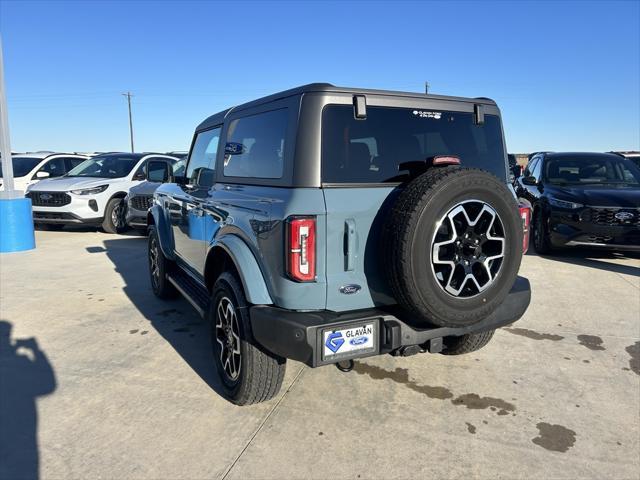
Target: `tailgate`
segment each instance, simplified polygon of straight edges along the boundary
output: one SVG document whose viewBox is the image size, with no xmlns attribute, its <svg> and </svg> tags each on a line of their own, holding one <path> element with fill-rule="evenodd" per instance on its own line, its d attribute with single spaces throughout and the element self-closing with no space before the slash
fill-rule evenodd
<svg viewBox="0 0 640 480">
<path fill-rule="evenodd" d="M 396 303 L 390 295 L 382 265 L 381 259 L 384 254 L 380 245 L 380 238 L 386 214 L 396 193 L 395 187 L 323 188 L 326 210 L 326 253 L 327 309 L 334 311 L 352 310 Z"/>
</svg>

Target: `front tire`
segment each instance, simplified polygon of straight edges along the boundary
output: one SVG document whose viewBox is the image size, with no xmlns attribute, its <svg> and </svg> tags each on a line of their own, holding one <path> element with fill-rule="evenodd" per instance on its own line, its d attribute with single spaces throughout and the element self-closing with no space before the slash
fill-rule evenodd
<svg viewBox="0 0 640 480">
<path fill-rule="evenodd" d="M 109 201 L 105 209 L 104 219 L 102 225 L 102 229 L 107 233 L 115 234 L 122 233 L 126 228 L 126 224 L 124 218 L 124 201 L 120 198 L 114 198 Z"/>
<path fill-rule="evenodd" d="M 549 254 L 552 252 L 549 236 L 546 230 L 545 226 L 544 217 L 542 212 L 538 211 L 535 217 L 533 228 L 533 233 L 532 231 L 534 242 L 533 240 L 534 247 L 537 253 L 542 255 Z"/>
<path fill-rule="evenodd" d="M 151 285 L 154 294 L 159 298 L 164 299 L 168 299 L 176 297 L 177 293 L 176 289 L 168 280 L 167 273 L 172 263 L 163 255 L 159 242 L 158 234 L 154 226 L 149 228 L 148 247 L 148 262 Z"/>
<path fill-rule="evenodd" d="M 259 403 L 273 398 L 280 391 L 286 368 L 286 359 L 267 352 L 252 339 L 248 305 L 242 288 L 236 278 L 230 272 L 225 272 L 217 280 L 213 289 L 213 295 L 208 314 L 208 320 L 211 325 L 212 347 L 216 366 L 225 395 L 233 404 L 244 405 Z"/>
</svg>

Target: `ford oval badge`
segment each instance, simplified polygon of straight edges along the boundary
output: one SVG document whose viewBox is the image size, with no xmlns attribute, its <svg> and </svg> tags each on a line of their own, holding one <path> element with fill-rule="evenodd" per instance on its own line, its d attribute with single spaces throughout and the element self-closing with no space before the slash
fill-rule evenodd
<svg viewBox="0 0 640 480">
<path fill-rule="evenodd" d="M 622 211 L 615 214 L 614 216 L 616 219 L 624 222 L 633 219 L 634 215 L 633 213 L 629 212 Z"/>
<path fill-rule="evenodd" d="M 358 293 L 361 290 L 361 286 L 356 284 L 351 284 L 347 285 L 341 286 L 339 290 L 341 294 L 349 295 Z"/>
</svg>

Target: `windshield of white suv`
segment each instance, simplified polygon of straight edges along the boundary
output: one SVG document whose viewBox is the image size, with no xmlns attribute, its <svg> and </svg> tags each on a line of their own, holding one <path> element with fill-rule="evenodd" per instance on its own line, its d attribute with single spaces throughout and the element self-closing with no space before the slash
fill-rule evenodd
<svg viewBox="0 0 640 480">
<path fill-rule="evenodd" d="M 473 113 L 382 107 L 367 107 L 367 119 L 355 119 L 352 106 L 330 105 L 324 108 L 322 124 L 322 177 L 324 183 L 368 183 L 401 182 L 411 177 L 413 171 L 423 169 L 438 156 L 453 156 L 458 158 L 462 166 L 480 168 L 506 180 L 506 159 L 500 119 L 494 115 L 484 115 L 484 124 L 476 125 Z"/>
<path fill-rule="evenodd" d="M 628 160 L 622 158 L 618 159 L 610 157 L 585 157 L 581 158 L 576 156 L 569 158 L 549 158 L 545 163 L 545 177 L 549 183 L 559 185 L 615 184 L 636 186 L 640 185 L 640 170 Z"/>
<path fill-rule="evenodd" d="M 42 161 L 42 158 L 36 157 L 24 157 L 12 156 L 13 173 L 14 177 L 22 177 L 26 175 Z M 2 177 L 2 167 L 0 164 L 0 177 Z"/>
<path fill-rule="evenodd" d="M 132 170 L 138 162 L 139 157 L 128 156 L 124 155 L 106 155 L 104 156 L 97 156 L 87 160 L 71 170 L 67 175 L 70 177 L 85 177 L 108 178 L 118 178 L 127 176 Z"/>
</svg>

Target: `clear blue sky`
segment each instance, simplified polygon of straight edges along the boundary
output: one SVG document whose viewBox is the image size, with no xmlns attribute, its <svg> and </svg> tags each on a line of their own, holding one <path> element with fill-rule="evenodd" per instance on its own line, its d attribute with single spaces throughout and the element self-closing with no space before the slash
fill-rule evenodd
<svg viewBox="0 0 640 480">
<path fill-rule="evenodd" d="M 434 94 L 493 97 L 502 109 L 509 151 L 640 149 L 640 1 L 543 2 L 352 2 L 277 2 L 230 3 L 161 1 L 135 2 L 114 1 L 40 2 L 0 0 L 0 28 L 4 45 L 6 83 L 13 150 L 128 150 L 127 104 L 121 92 L 132 90 L 136 150 L 187 150 L 196 125 L 207 116 L 226 107 L 303 83 L 324 81 L 347 86 L 422 91 L 427 79 Z"/>
</svg>

